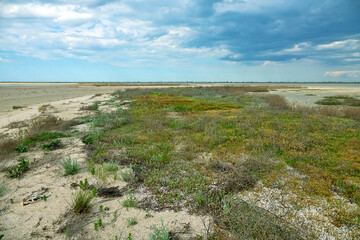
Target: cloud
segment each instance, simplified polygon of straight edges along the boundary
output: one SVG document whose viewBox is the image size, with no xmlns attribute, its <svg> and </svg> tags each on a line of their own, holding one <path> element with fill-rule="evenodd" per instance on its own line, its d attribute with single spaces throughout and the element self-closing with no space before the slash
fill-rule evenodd
<svg viewBox="0 0 360 240">
<path fill-rule="evenodd" d="M 10 60 L 2 58 L 1 56 L 0 58 L 0 62 L 10 62 Z"/>
<path fill-rule="evenodd" d="M 327 77 L 325 76 L 336 77 L 340 77 L 346 75 L 344 76 L 351 77 L 356 77 L 360 75 L 360 71 L 327 71 L 329 72 L 325 72 L 324 76 Z"/>
<path fill-rule="evenodd" d="M 0 50 L 11 52 L 16 55 L 24 55 L 43 59 L 76 58 L 100 61 L 112 64 L 128 64 L 146 60 L 158 64 L 165 62 L 192 62 L 200 59 L 261 65 L 265 63 L 286 62 L 303 59 L 308 59 L 328 65 L 360 64 L 360 25 L 355 23 L 360 22 L 360 5 L 358 1 L 348 0 L 343 3 L 333 0 L 315 2 L 310 0 L 294 1 L 276 0 L 272 1 L 260 0 L 178 0 L 171 1 L 163 0 L 116 0 L 106 1 L 102 0 L 78 1 L 63 0 L 13 1 L 3 0 L 0 4 Z"/>
</svg>

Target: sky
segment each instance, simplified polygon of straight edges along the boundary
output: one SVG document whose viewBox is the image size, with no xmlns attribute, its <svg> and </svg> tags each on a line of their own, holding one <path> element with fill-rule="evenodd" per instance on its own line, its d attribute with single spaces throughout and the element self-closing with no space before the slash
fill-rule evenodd
<svg viewBox="0 0 360 240">
<path fill-rule="evenodd" d="M 198 81 L 203 82 L 264 82 L 272 81 L 279 82 L 315 82 L 360 81 L 360 0 L 161 0 L 71 0 L 36 1 L 0 0 L 0 81 L 111 82 L 148 82 Z"/>
</svg>

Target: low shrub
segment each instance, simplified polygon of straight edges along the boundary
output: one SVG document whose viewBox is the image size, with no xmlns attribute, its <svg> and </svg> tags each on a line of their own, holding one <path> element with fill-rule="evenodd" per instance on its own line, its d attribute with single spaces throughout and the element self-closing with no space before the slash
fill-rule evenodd
<svg viewBox="0 0 360 240">
<path fill-rule="evenodd" d="M 58 139 L 47 143 L 43 145 L 42 144 L 42 149 L 50 150 L 54 150 L 60 148 L 61 146 L 61 141 L 62 140 Z"/>
<path fill-rule="evenodd" d="M 283 96 L 276 95 L 272 95 L 270 94 L 268 95 L 264 95 L 263 97 L 268 104 L 272 107 L 277 109 L 281 109 L 285 110 L 290 108 L 287 102 Z"/>
<path fill-rule="evenodd" d="M 69 155 L 63 162 L 64 172 L 65 170 L 65 175 L 73 175 L 77 173 L 80 169 L 80 164 L 78 164 L 77 160 L 71 159 Z"/>
<path fill-rule="evenodd" d="M 153 232 L 149 234 L 149 239 L 152 240 L 168 240 L 170 239 L 170 235 L 169 232 L 164 224 L 163 219 L 161 219 L 161 226 L 157 227 L 154 223 L 154 225 L 152 225 Z"/>
</svg>

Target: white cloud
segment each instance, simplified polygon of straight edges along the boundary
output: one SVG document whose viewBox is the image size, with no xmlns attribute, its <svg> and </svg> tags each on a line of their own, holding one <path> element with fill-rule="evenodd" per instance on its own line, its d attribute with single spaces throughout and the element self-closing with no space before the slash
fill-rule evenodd
<svg viewBox="0 0 360 240">
<path fill-rule="evenodd" d="M 355 77 L 359 76 L 360 72 L 360 71 L 327 71 L 329 72 L 325 72 L 324 76 L 327 77 L 325 76 L 333 77 L 337 77 L 344 76 L 344 75 L 348 77 Z"/>
<path fill-rule="evenodd" d="M 1 56 L 0 58 L 0 62 L 10 62 L 10 60 L 2 58 Z"/>
<path fill-rule="evenodd" d="M 350 50 L 355 49 L 359 49 L 360 47 L 360 42 L 359 40 L 349 39 L 348 40 L 340 41 L 335 41 L 328 44 L 323 44 L 316 46 L 316 49 L 320 50 L 337 49 L 348 49 Z"/>
</svg>

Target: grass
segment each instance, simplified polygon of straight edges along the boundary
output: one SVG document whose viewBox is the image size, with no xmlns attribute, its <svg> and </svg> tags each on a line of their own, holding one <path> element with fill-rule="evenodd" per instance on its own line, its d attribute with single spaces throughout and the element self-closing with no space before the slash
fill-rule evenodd
<svg viewBox="0 0 360 240">
<path fill-rule="evenodd" d="M 72 202 L 70 204 L 71 209 L 74 213 L 78 214 L 85 213 L 90 211 L 93 205 L 93 201 L 94 195 L 91 191 L 87 191 L 79 190 L 73 196 Z"/>
<path fill-rule="evenodd" d="M 295 238 L 301 235 L 282 218 L 278 218 L 264 210 L 238 199 L 226 201 L 240 192 L 253 189 L 260 180 L 268 189 L 275 185 L 289 167 L 294 168 L 298 173 L 307 175 L 302 186 L 299 182 L 297 191 L 313 199 L 321 199 L 330 200 L 335 184 L 343 196 L 360 205 L 359 184 L 360 156 L 356 153 L 360 151 L 360 122 L 344 118 L 344 112 L 333 112 L 331 108 L 291 108 L 283 98 L 275 95 L 248 95 L 247 92 L 261 92 L 261 89 L 211 87 L 205 88 L 130 90 L 118 93 L 118 99 L 132 99 L 131 109 L 97 115 L 93 127 L 102 128 L 92 138 L 88 145 L 91 150 L 91 164 L 100 164 L 114 158 L 119 165 L 132 165 L 134 180 L 144 185 L 147 190 L 161 207 L 175 210 L 184 207 L 196 213 L 205 213 L 213 216 L 220 237 L 224 232 L 243 238 Z M 345 210 L 336 216 L 344 224 L 356 227 L 357 213 L 346 214 Z M 127 207 L 136 205 L 129 194 L 122 204 Z M 225 209 L 232 209 L 231 214 Z"/>
<path fill-rule="evenodd" d="M 67 175 L 73 175 L 79 172 L 80 168 L 80 164 L 78 164 L 77 160 L 71 159 L 69 155 L 68 156 L 63 162 L 64 174 Z"/>
</svg>

